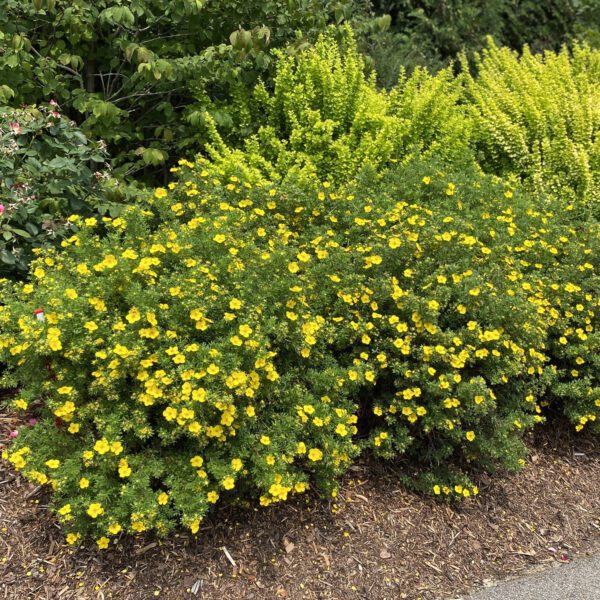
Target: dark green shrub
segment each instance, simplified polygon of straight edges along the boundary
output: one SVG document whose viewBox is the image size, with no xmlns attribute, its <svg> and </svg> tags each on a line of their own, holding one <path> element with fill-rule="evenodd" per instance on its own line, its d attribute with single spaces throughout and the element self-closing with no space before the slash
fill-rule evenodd
<svg viewBox="0 0 600 600">
<path fill-rule="evenodd" d="M 67 217 L 74 213 L 88 216 L 105 202 L 101 188 L 101 181 L 108 178 L 105 161 L 107 157 L 103 143 L 90 141 L 54 104 L 22 109 L 0 108 L 0 276 L 23 276 L 35 251 L 44 246 L 55 245 L 72 234 L 72 224 Z"/>
</svg>

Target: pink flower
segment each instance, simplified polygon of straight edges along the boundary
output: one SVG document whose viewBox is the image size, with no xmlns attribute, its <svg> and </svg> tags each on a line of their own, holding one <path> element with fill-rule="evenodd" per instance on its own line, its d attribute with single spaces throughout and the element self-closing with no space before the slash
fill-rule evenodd
<svg viewBox="0 0 600 600">
<path fill-rule="evenodd" d="M 28 421 L 29 425 L 32 426 L 36 425 L 37 421 L 37 419 L 35 418 L 30 418 Z"/>
<path fill-rule="evenodd" d="M 1 204 L 0 205 L 0 215 L 5 212 L 5 206 Z"/>
<path fill-rule="evenodd" d="M 18 431 L 14 430 L 9 433 L 9 437 L 12 438 L 16 438 L 18 435 Z"/>
<path fill-rule="evenodd" d="M 54 106 L 58 106 L 58 103 L 53 99 L 52 98 L 49 102 L 50 105 Z"/>
<path fill-rule="evenodd" d="M 22 132 L 21 127 L 19 123 L 17 122 L 13 122 L 9 124 L 9 128 L 11 132 L 15 135 L 18 135 Z"/>
</svg>

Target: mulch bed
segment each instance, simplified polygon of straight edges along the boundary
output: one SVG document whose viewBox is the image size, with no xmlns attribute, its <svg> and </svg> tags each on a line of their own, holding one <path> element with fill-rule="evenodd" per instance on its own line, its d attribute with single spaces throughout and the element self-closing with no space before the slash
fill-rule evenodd
<svg viewBox="0 0 600 600">
<path fill-rule="evenodd" d="M 457 506 L 439 503 L 407 491 L 398 482 L 401 465 L 364 460 L 349 471 L 336 503 L 312 497 L 264 509 L 226 507 L 206 523 L 196 537 L 184 532 L 162 541 L 152 537 L 136 540 L 127 539 L 109 551 L 100 552 L 91 546 L 77 550 L 65 546 L 59 526 L 46 509 L 45 494 L 16 475 L 3 460 L 0 464 L 0 599 L 146 599 L 156 597 L 167 599 L 305 599 L 434 600 L 459 597 L 470 589 L 531 570 L 548 563 L 567 562 L 576 556 L 600 550 L 600 448 L 593 436 L 575 436 L 562 429 L 554 431 L 547 428 L 530 439 L 531 454 L 527 466 L 520 475 L 480 479 L 480 496 Z M 14 415 L 0 412 L 0 451 L 8 442 L 8 432 L 18 424 Z"/>
</svg>

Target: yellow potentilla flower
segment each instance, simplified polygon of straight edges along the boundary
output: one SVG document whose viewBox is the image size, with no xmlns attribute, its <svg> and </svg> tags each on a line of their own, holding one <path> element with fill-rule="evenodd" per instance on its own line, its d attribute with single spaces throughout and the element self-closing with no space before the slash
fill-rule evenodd
<svg viewBox="0 0 600 600">
<path fill-rule="evenodd" d="M 476 436 L 474 432 L 472 431 L 468 431 L 465 436 L 467 440 L 471 442 L 474 440 Z"/>
<path fill-rule="evenodd" d="M 63 516 L 65 516 L 71 513 L 71 506 L 70 504 L 66 504 L 58 510 L 58 513 Z"/>
<path fill-rule="evenodd" d="M 97 330 L 98 329 L 98 325 L 93 321 L 87 321 L 84 325 L 84 327 L 87 331 L 91 333 Z"/>
<path fill-rule="evenodd" d="M 94 449 L 97 453 L 102 455 L 108 453 L 110 450 L 110 445 L 108 441 L 104 438 L 103 439 L 96 441 L 95 446 L 94 444 Z"/>
<path fill-rule="evenodd" d="M 78 433 L 80 430 L 80 424 L 78 423 L 71 423 L 68 428 L 69 433 L 74 434 Z"/>
<path fill-rule="evenodd" d="M 207 368 L 207 373 L 211 375 L 215 375 L 219 373 L 219 367 L 213 363 L 211 363 Z"/>
<path fill-rule="evenodd" d="M 90 483 L 90 482 L 87 478 L 83 477 L 82 477 L 79 482 L 79 487 L 82 489 L 86 489 L 89 487 Z"/>
<path fill-rule="evenodd" d="M 210 503 L 216 503 L 219 498 L 219 494 L 218 493 L 214 491 L 210 491 L 207 495 L 207 501 Z"/>
<path fill-rule="evenodd" d="M 226 236 L 222 234 L 218 234 L 214 236 L 213 240 L 218 243 L 220 244 L 226 241 Z"/>
<path fill-rule="evenodd" d="M 168 194 L 167 190 L 161 187 L 160 187 L 155 190 L 154 195 L 157 199 L 161 199 L 166 197 Z"/>
<path fill-rule="evenodd" d="M 120 479 L 121 478 L 126 478 L 130 476 L 132 472 L 132 471 L 126 459 L 121 459 L 119 462 L 118 471 Z"/>
<path fill-rule="evenodd" d="M 163 412 L 163 415 L 167 421 L 172 421 L 176 419 L 178 414 L 178 412 L 176 408 L 170 406 L 166 408 L 165 408 Z"/>
<path fill-rule="evenodd" d="M 103 536 L 104 537 L 99 538 L 96 542 L 99 548 L 100 549 L 104 549 L 108 548 L 110 541 L 107 537 Z"/>
<path fill-rule="evenodd" d="M 113 523 L 109 525 L 108 530 L 112 535 L 116 535 L 121 532 L 122 528 L 120 524 L 116 523 Z"/>
<path fill-rule="evenodd" d="M 260 443 L 266 446 L 270 444 L 270 440 L 269 436 L 263 435 L 260 439 Z"/>
<path fill-rule="evenodd" d="M 167 493 L 163 492 L 158 495 L 157 500 L 158 504 L 161 505 L 165 505 L 168 503 L 169 497 Z"/>
<path fill-rule="evenodd" d="M 71 288 L 67 288 L 65 291 L 65 296 L 69 299 L 76 299 L 78 296 L 77 292 L 75 289 Z"/>
<path fill-rule="evenodd" d="M 401 242 L 400 238 L 396 237 L 393 237 L 388 240 L 388 244 L 391 249 L 396 249 L 400 247 L 401 246 Z"/>
<path fill-rule="evenodd" d="M 45 462 L 46 466 L 51 469 L 57 469 L 60 465 L 60 461 L 56 459 L 51 459 Z"/>
<path fill-rule="evenodd" d="M 200 456 L 195 456 L 190 459 L 190 462 L 193 467 L 198 468 L 202 467 L 202 466 L 204 462 L 203 458 Z"/>
<path fill-rule="evenodd" d="M 110 450 L 113 454 L 118 455 L 123 451 L 123 447 L 121 443 L 122 442 L 117 441 L 110 443 Z"/>
<path fill-rule="evenodd" d="M 235 480 L 231 477 L 227 477 L 222 480 L 222 484 L 224 489 L 229 490 L 233 489 L 235 486 Z"/>
<path fill-rule="evenodd" d="M 91 503 L 86 511 L 89 516 L 95 519 L 96 518 L 101 515 L 104 514 L 104 509 L 100 503 Z"/>
<path fill-rule="evenodd" d="M 66 540 L 69 545 L 73 545 L 79 538 L 80 537 L 79 534 L 70 533 L 66 536 Z"/>
<path fill-rule="evenodd" d="M 323 457 L 323 453 L 320 449 L 316 448 L 311 448 L 308 453 L 308 457 L 311 461 L 316 462 L 320 461 Z"/>
<path fill-rule="evenodd" d="M 239 332 L 242 336 L 247 338 L 251 335 L 253 331 L 251 327 L 245 324 L 244 324 L 239 327 Z"/>
</svg>

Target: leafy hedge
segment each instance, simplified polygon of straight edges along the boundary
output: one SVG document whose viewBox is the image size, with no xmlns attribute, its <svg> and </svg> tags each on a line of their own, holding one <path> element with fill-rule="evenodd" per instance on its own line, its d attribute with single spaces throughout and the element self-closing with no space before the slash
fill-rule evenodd
<svg viewBox="0 0 600 600">
<path fill-rule="evenodd" d="M 39 416 L 35 427 L 21 429 L 8 459 L 31 479 L 54 486 L 56 509 L 74 543 L 82 533 L 94 535 L 102 548 L 120 531 L 137 532 L 155 528 L 162 535 L 180 522 L 194 530 L 217 499 L 256 498 L 265 506 L 313 486 L 335 493 L 335 480 L 362 449 L 369 447 L 382 456 L 408 455 L 419 467 L 411 483 L 434 494 L 464 497 L 478 492 L 468 475 L 474 467 L 517 469 L 523 461 L 522 433 L 542 418 L 546 389 L 578 426 L 596 425 L 599 411 L 597 310 L 598 228 L 570 220 L 558 205 L 539 211 L 523 194 L 469 171 L 443 174 L 436 165 L 416 163 L 377 182 L 365 176 L 355 185 L 337 187 L 314 178 L 280 185 L 225 173 L 202 159 L 195 164 L 181 161 L 177 180 L 108 224 L 109 235 L 100 237 L 96 220 L 88 220 L 62 253 L 46 250 L 32 265 L 33 282 L 5 289 L 6 304 L 1 310 L 0 358 L 11 367 L 3 382 L 22 386 L 15 406 Z M 43 322 L 33 313 L 43 308 Z"/>
<path fill-rule="evenodd" d="M 484 170 L 506 177 L 516 175 L 540 196 L 551 193 L 572 201 L 598 204 L 600 197 L 600 52 L 585 46 L 575 46 L 571 54 L 564 48 L 559 54 L 548 52 L 542 55 L 535 55 L 526 47 L 521 57 L 506 48 L 499 49 L 492 44 L 476 60 L 476 76 L 465 75 L 466 101 L 473 123 L 473 143 L 478 161 Z"/>
<path fill-rule="evenodd" d="M 23 276 L 28 272 L 29 262 L 37 249 L 50 244 L 55 245 L 71 234 L 73 225 L 67 218 L 74 213 L 89 216 L 107 203 L 100 183 L 110 177 L 105 163 L 107 157 L 103 143 L 90 141 L 60 110 L 56 103 L 17 109 L 0 106 L 0 276 Z"/>
</svg>

